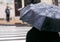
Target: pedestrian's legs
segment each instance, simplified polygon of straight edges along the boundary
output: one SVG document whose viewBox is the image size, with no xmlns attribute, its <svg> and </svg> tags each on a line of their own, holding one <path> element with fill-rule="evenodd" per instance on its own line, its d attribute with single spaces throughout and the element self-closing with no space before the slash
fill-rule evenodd
<svg viewBox="0 0 60 42">
<path fill-rule="evenodd" d="M 6 13 L 6 21 L 8 21 L 8 16 L 7 18 L 8 15 Z"/>
<path fill-rule="evenodd" d="M 9 20 L 10 17 L 8 13 L 6 17 L 7 22 L 9 22 L 10 18 Z"/>
</svg>

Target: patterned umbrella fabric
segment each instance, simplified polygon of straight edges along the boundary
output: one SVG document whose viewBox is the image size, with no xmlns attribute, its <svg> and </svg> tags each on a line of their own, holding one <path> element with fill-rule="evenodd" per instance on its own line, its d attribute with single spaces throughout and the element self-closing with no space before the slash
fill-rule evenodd
<svg viewBox="0 0 60 42">
<path fill-rule="evenodd" d="M 37 27 L 35 28 L 41 31 L 42 30 L 49 31 L 60 32 L 60 7 L 54 5 L 50 5 L 45 3 L 38 3 L 36 4 L 32 4 L 28 5 L 21 10 L 20 13 L 20 19 L 28 23 L 32 26 Z"/>
</svg>

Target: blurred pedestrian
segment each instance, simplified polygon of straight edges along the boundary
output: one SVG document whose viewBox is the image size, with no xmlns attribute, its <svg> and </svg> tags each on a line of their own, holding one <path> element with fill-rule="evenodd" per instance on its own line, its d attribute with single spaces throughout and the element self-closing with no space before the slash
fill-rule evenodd
<svg viewBox="0 0 60 42">
<path fill-rule="evenodd" d="M 10 11 L 9 6 L 6 6 L 5 12 L 6 14 L 6 19 L 8 23 L 10 20 Z"/>
</svg>

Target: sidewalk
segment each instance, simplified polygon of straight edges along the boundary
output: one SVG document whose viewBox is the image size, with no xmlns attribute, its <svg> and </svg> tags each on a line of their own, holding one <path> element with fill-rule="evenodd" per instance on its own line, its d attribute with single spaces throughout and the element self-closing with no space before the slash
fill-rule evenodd
<svg viewBox="0 0 60 42">
<path fill-rule="evenodd" d="M 22 21 L 21 20 L 17 20 L 13 19 L 9 21 L 11 22 L 7 22 L 4 18 L 3 21 L 1 18 L 0 23 L 1 24 L 13 24 L 18 23 L 22 24 Z"/>
<path fill-rule="evenodd" d="M 4 19 L 0 19 L 0 25 L 8 26 L 8 25 L 12 26 L 10 25 L 15 26 L 13 25 L 20 26 L 31 26 L 25 22 L 23 23 L 21 20 L 15 19 L 14 18 L 12 19 L 8 22 Z"/>
</svg>

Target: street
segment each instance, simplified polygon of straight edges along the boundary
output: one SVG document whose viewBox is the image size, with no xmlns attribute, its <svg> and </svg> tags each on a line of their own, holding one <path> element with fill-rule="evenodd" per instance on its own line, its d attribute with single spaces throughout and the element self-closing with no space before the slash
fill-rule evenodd
<svg viewBox="0 0 60 42">
<path fill-rule="evenodd" d="M 0 41 L 1 42 L 25 42 L 25 40 L 14 40 L 12 41 Z"/>
<path fill-rule="evenodd" d="M 15 40 L 13 41 L 0 41 L 1 42 L 25 42 L 25 40 Z"/>
<path fill-rule="evenodd" d="M 13 25 L 9 26 L 2 26 L 4 25 L 0 26 L 0 42 L 25 42 L 26 35 L 27 33 L 31 28 L 32 27 L 24 26 L 11 26 Z"/>
<path fill-rule="evenodd" d="M 23 26 L 19 25 L 21 26 L 13 25 L 0 25 L 0 42 L 26 42 L 26 36 L 27 32 L 32 28 L 29 26 Z"/>
</svg>

